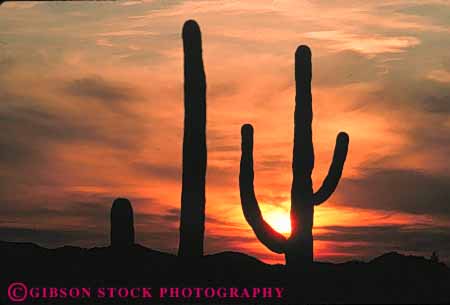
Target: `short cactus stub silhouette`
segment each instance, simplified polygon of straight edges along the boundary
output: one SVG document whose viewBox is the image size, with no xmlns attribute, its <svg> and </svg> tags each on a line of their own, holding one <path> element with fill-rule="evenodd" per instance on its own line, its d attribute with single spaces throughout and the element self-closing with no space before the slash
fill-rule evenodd
<svg viewBox="0 0 450 305">
<path fill-rule="evenodd" d="M 124 198 L 117 198 L 113 203 L 111 210 L 110 227 L 111 225 L 111 246 L 116 247 L 127 247 L 133 245 L 135 242 L 134 219 L 132 206 L 129 200 Z"/>
<path fill-rule="evenodd" d="M 187 20 L 184 25 L 182 34 L 184 53 L 184 106 L 185 110 L 183 148 L 181 209 L 180 224 L 179 256 L 188 257 L 199 257 L 203 255 L 205 211 L 205 186 L 207 159 L 206 134 L 206 82 L 203 64 L 201 34 L 198 24 L 192 20 Z"/>
<path fill-rule="evenodd" d="M 312 108 L 311 81 L 312 76 L 311 59 L 311 50 L 306 46 L 299 46 L 295 55 L 295 69 L 296 91 L 294 143 L 292 168 L 293 176 L 291 191 L 291 234 L 288 239 L 273 229 L 264 219 L 261 212 L 254 192 L 253 149 L 253 127 L 249 124 L 243 125 L 241 130 L 242 142 L 242 151 L 239 182 L 241 202 L 245 218 L 252 228 L 259 240 L 272 251 L 285 254 L 287 267 L 291 270 L 300 270 L 313 262 L 313 238 L 312 234 L 314 210 L 314 206 L 319 205 L 328 199 L 336 188 L 341 176 L 348 149 L 349 137 L 344 131 L 338 134 L 332 162 L 327 176 L 317 192 L 313 192 L 311 175 L 314 165 L 314 154 L 312 138 L 312 119 L 313 115 Z"/>
</svg>

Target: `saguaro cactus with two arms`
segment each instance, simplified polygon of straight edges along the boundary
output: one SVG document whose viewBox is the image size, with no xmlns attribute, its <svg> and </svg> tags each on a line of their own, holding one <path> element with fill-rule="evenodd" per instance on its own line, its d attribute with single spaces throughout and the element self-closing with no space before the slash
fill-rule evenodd
<svg viewBox="0 0 450 305">
<path fill-rule="evenodd" d="M 185 114 L 184 125 L 182 179 L 181 211 L 180 224 L 180 235 L 178 255 L 184 257 L 198 257 L 203 255 L 204 230 L 205 214 L 205 183 L 207 159 L 206 136 L 206 83 L 202 57 L 201 34 L 198 24 L 192 20 L 189 20 L 184 23 L 182 35 L 184 52 L 184 100 Z"/>
<path fill-rule="evenodd" d="M 240 175 L 239 179 L 241 202 L 245 218 L 252 228 L 259 240 L 272 251 L 285 254 L 287 267 L 291 270 L 301 270 L 313 262 L 313 238 L 312 234 L 314 210 L 314 206 L 319 205 L 328 199 L 336 188 L 341 176 L 348 149 L 349 137 L 344 131 L 338 134 L 332 162 L 327 176 L 317 192 L 313 192 L 311 175 L 314 165 L 314 152 L 312 138 L 312 119 L 313 115 L 312 108 L 311 81 L 312 76 L 311 61 L 311 50 L 306 46 L 299 46 L 295 55 L 295 68 L 296 90 L 294 143 L 292 168 L 293 178 L 291 192 L 291 236 L 287 238 L 277 232 L 264 220 L 255 195 L 253 183 L 254 179 L 253 162 L 253 127 L 249 124 L 243 125 L 241 130 L 242 140 L 242 153 L 240 167 Z"/>
</svg>

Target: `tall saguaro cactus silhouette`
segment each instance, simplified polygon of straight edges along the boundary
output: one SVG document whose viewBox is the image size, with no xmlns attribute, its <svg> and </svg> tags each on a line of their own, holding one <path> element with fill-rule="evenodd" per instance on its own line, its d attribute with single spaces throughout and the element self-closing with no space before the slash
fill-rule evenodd
<svg viewBox="0 0 450 305">
<path fill-rule="evenodd" d="M 202 57 L 201 34 L 198 24 L 193 19 L 185 22 L 182 33 L 184 53 L 184 102 L 185 112 L 184 127 L 183 150 L 181 210 L 180 225 L 179 256 L 188 257 L 198 257 L 203 255 L 204 226 L 205 216 L 205 182 L 207 158 L 206 137 L 206 83 Z"/>
<path fill-rule="evenodd" d="M 242 152 L 239 178 L 241 202 L 245 218 L 252 228 L 259 240 L 272 251 L 285 254 L 288 270 L 300 270 L 313 262 L 313 238 L 312 234 L 314 210 L 314 206 L 319 205 L 328 199 L 336 188 L 340 179 L 347 154 L 349 139 L 348 135 L 343 132 L 338 134 L 332 162 L 327 176 L 317 192 L 313 192 L 311 175 L 314 165 L 314 154 L 312 138 L 312 106 L 311 83 L 312 74 L 311 63 L 311 50 L 306 46 L 299 46 L 296 52 L 295 60 L 296 96 L 294 142 L 292 167 L 293 177 L 291 192 L 291 234 L 288 239 L 273 229 L 264 219 L 261 212 L 254 192 L 253 149 L 253 127 L 249 124 L 243 125 L 241 130 L 242 140 Z"/>
</svg>

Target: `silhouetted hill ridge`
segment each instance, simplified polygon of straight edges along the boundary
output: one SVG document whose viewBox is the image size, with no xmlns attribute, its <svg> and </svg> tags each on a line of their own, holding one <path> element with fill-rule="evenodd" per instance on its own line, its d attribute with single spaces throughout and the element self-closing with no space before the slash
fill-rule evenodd
<svg viewBox="0 0 450 305">
<path fill-rule="evenodd" d="M 176 255 L 152 249 L 139 244 L 135 244 L 128 248 L 115 248 L 110 246 L 86 248 L 68 245 L 54 248 L 46 248 L 31 242 L 13 242 L 0 240 L 0 251 L 9 256 L 21 256 L 52 255 L 90 255 L 94 256 L 103 255 L 107 255 L 113 253 L 129 253 L 135 255 L 153 256 L 155 259 L 160 258 L 176 260 L 178 259 Z M 407 255 L 392 251 L 381 255 L 372 259 L 367 262 L 359 260 L 352 260 L 342 263 L 320 262 L 317 261 L 313 264 L 324 266 L 338 266 L 363 265 L 367 264 L 372 265 L 394 265 L 411 264 L 437 266 L 450 270 L 446 264 L 441 262 L 434 262 L 422 256 Z M 225 251 L 206 255 L 200 260 L 209 261 L 219 260 L 242 264 L 250 264 L 262 267 L 274 267 L 283 268 L 282 264 L 267 264 L 252 256 L 243 253 L 232 251 Z"/>
<path fill-rule="evenodd" d="M 174 287 L 190 286 L 201 287 L 253 287 L 286 287 L 290 294 L 290 300 L 300 300 L 312 303 L 448 303 L 450 299 L 450 269 L 444 263 L 438 263 L 426 258 L 392 252 L 384 254 L 367 262 L 353 261 L 341 263 L 317 262 L 302 275 L 290 275 L 283 265 L 272 265 L 262 262 L 256 258 L 242 253 L 229 251 L 212 254 L 196 259 L 179 258 L 176 255 L 154 250 L 138 244 L 127 247 L 97 247 L 89 249 L 71 246 L 48 249 L 32 243 L 21 243 L 0 241 L 0 252 L 3 258 L 0 262 L 0 269 L 2 273 L 0 280 L 1 289 L 7 289 L 7 285 L 12 281 L 21 281 L 39 285 L 65 286 L 69 285 L 90 286 L 108 285 L 108 287 L 141 285 L 161 287 L 167 285 Z"/>
</svg>

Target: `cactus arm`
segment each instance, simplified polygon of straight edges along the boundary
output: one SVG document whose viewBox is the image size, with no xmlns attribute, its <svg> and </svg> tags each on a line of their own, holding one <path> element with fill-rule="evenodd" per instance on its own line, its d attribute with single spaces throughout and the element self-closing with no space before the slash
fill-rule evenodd
<svg viewBox="0 0 450 305">
<path fill-rule="evenodd" d="M 313 197 L 313 201 L 314 205 L 319 205 L 328 199 L 332 195 L 336 188 L 341 177 L 342 173 L 348 150 L 349 137 L 344 131 L 338 134 L 336 139 L 336 143 L 332 162 L 327 175 L 322 185 L 317 192 L 314 193 Z"/>
<path fill-rule="evenodd" d="M 264 220 L 255 195 L 253 181 L 254 183 L 253 156 L 253 128 L 250 124 L 242 125 L 241 135 L 242 137 L 242 153 L 240 165 L 240 169 L 239 182 L 241 203 L 245 218 L 252 228 L 256 236 L 267 248 L 276 253 L 284 253 L 286 245 L 286 238 L 281 234 L 276 231 Z"/>
</svg>

